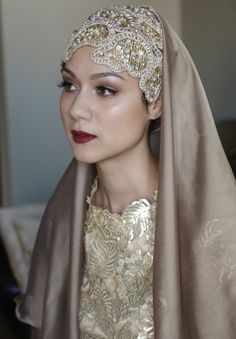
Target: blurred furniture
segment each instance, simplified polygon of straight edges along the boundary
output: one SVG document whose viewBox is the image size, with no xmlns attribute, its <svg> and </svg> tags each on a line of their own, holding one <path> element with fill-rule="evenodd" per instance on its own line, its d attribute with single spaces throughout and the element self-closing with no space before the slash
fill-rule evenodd
<svg viewBox="0 0 236 339">
<path fill-rule="evenodd" d="M 25 291 L 26 288 L 31 256 L 38 228 L 45 206 L 44 204 L 34 204 L 25 206 L 6 208 L 0 208 L 0 337 L 4 339 L 8 339 L 8 337 L 5 333 L 6 327 L 11 334 L 9 338 L 20 339 L 28 339 L 30 330 L 28 326 L 18 321 L 15 315 L 15 303 L 14 299 Z M 1 323 L 4 324 L 5 331 Z"/>
<path fill-rule="evenodd" d="M 23 324 L 16 319 L 15 312 L 15 305 L 14 298 L 21 293 L 20 289 L 14 277 L 4 248 L 0 238 L 0 318 L 0 338 L 5 339 L 11 338 L 20 339 L 28 339 L 30 332 L 29 326 Z"/>
</svg>

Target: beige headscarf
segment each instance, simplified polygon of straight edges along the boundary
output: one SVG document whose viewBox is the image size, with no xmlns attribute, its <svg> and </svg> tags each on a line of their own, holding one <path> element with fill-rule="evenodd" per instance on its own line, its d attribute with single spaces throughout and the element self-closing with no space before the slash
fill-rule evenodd
<svg viewBox="0 0 236 339">
<path fill-rule="evenodd" d="M 159 169 L 159 190 L 154 265 L 154 318 L 156 339 L 235 339 L 236 335 L 236 189 L 234 179 L 217 134 L 209 106 L 199 76 L 187 51 L 168 23 L 158 15 L 163 26 L 164 36 L 163 101 Z M 79 339 L 78 325 L 79 299 L 83 265 L 83 228 L 86 209 L 86 196 L 89 192 L 93 174 L 93 167 L 73 160 L 49 203 L 41 224 L 33 256 L 28 289 L 26 294 L 18 305 L 17 312 L 19 318 L 39 329 L 33 338 L 48 339 Z"/>
</svg>

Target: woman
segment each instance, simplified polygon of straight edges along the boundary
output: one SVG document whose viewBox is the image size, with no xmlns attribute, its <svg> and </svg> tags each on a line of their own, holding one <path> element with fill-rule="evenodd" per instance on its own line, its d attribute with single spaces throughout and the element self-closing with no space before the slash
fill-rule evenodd
<svg viewBox="0 0 236 339">
<path fill-rule="evenodd" d="M 183 45 L 168 24 L 150 8 L 142 7 L 138 8 L 121 6 L 98 11 L 88 19 L 80 29 L 74 31 L 66 49 L 61 67 L 64 88 L 61 99 L 61 113 L 67 137 L 71 145 L 75 160 L 69 167 L 50 202 L 43 218 L 35 247 L 27 293 L 18 306 L 18 317 L 36 328 L 34 337 L 45 339 L 110 338 L 206 339 L 221 338 L 233 339 L 236 333 L 235 316 L 236 305 L 235 186 L 234 179 L 218 138 L 203 88 L 191 59 Z M 151 133 L 161 114 L 161 137 L 158 160 L 153 154 L 157 153 L 157 132 Z"/>
</svg>

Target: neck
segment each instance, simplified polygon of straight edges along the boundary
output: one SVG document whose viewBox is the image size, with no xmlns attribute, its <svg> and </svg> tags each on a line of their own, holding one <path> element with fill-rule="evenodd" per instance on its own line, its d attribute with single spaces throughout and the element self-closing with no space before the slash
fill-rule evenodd
<svg viewBox="0 0 236 339">
<path fill-rule="evenodd" d="M 158 164 L 157 162 L 149 150 L 148 152 L 144 152 L 142 157 L 138 157 L 132 156 L 127 159 L 111 160 L 97 164 L 96 166 L 99 179 L 98 189 L 94 197 L 94 203 L 95 205 L 116 213 L 120 213 L 133 201 L 141 198 L 145 198 L 151 201 L 153 197 L 153 193 L 157 189 L 158 179 Z"/>
</svg>

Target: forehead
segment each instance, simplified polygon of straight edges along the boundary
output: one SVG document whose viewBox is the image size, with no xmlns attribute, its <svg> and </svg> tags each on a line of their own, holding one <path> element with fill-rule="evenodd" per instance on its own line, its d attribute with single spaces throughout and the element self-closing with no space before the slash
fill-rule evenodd
<svg viewBox="0 0 236 339">
<path fill-rule="evenodd" d="M 138 84 L 138 79 L 133 77 L 129 75 L 127 71 L 119 72 L 115 72 L 109 68 L 109 66 L 102 64 L 95 63 L 95 62 L 91 60 L 90 55 L 93 50 L 95 50 L 95 48 L 91 46 L 84 46 L 77 49 L 68 61 L 65 66 L 76 75 L 80 75 L 78 76 L 85 75 L 90 76 L 91 74 L 102 73 L 107 73 L 107 72 L 120 75 L 126 82 L 139 85 Z"/>
<path fill-rule="evenodd" d="M 67 67 L 71 69 L 72 67 L 74 72 L 78 71 L 76 70 L 81 70 L 85 68 L 87 70 L 92 68 L 93 69 L 99 68 L 107 71 L 109 68 L 105 65 L 99 65 L 93 62 L 90 57 L 91 52 L 95 49 L 94 47 L 90 46 L 85 46 L 78 48 L 71 57 L 66 64 Z"/>
</svg>

